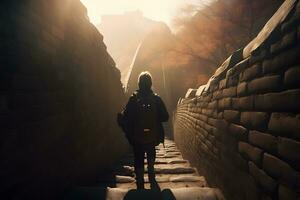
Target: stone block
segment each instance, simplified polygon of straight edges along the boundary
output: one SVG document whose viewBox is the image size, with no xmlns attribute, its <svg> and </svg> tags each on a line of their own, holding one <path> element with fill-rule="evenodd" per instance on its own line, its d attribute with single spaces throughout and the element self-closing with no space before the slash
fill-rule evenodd
<svg viewBox="0 0 300 200">
<path fill-rule="evenodd" d="M 290 166 L 290 165 L 276 157 L 270 154 L 266 153 L 264 153 L 263 160 L 263 168 L 265 172 L 276 179 L 278 179 L 280 182 L 295 188 L 299 182 L 300 178 L 300 174 Z"/>
<path fill-rule="evenodd" d="M 218 129 L 213 127 L 211 130 L 213 135 L 214 135 L 216 139 L 219 139 L 221 137 L 222 133 L 223 132 Z"/>
<path fill-rule="evenodd" d="M 296 115 L 285 113 L 272 113 L 268 127 L 269 131 L 277 135 L 294 138 L 300 140 L 300 134 L 299 136 L 300 128 L 300 115 Z"/>
<path fill-rule="evenodd" d="M 233 75 L 235 76 L 231 76 L 227 77 L 227 87 L 237 86 L 236 85 L 238 84 L 239 80 L 239 76 L 237 75 Z"/>
<path fill-rule="evenodd" d="M 233 98 L 232 101 L 232 106 L 234 109 L 241 110 L 245 110 L 249 111 L 254 109 L 254 96 L 245 96 L 247 97 Z"/>
<path fill-rule="evenodd" d="M 237 87 L 229 87 L 231 88 L 227 88 L 222 91 L 222 96 L 225 97 L 235 97 L 237 94 Z"/>
<path fill-rule="evenodd" d="M 235 135 L 233 136 L 239 140 L 246 141 L 247 141 L 247 136 L 248 138 L 247 133 L 248 133 L 247 129 L 242 126 L 235 124 L 230 124 L 229 127 L 229 132 L 233 135 Z"/>
<path fill-rule="evenodd" d="M 207 123 L 212 126 L 216 126 L 217 122 L 217 119 L 212 118 L 208 118 L 208 119 Z"/>
<path fill-rule="evenodd" d="M 214 92 L 213 93 L 213 99 L 216 100 L 223 98 L 222 97 L 222 90 L 218 90 Z"/>
<path fill-rule="evenodd" d="M 208 104 L 207 108 L 212 109 L 217 109 L 218 105 L 218 102 L 215 100 L 209 103 Z"/>
<path fill-rule="evenodd" d="M 213 130 L 210 129 L 214 128 L 208 124 L 205 123 L 203 128 L 209 133 Z"/>
<path fill-rule="evenodd" d="M 218 118 L 218 111 L 214 109 L 213 114 L 212 112 L 212 117 L 216 119 Z"/>
<path fill-rule="evenodd" d="M 254 106 L 256 110 L 269 110 L 275 112 L 279 111 L 286 112 L 292 111 L 290 112 L 300 111 L 300 106 L 299 102 L 300 96 L 300 90 L 294 89 L 296 90 L 288 90 L 283 92 L 277 93 L 271 93 L 267 94 L 259 95 L 256 96 L 254 102 Z"/>
<path fill-rule="evenodd" d="M 290 32 L 285 35 L 284 35 L 282 39 L 271 46 L 271 53 L 274 54 L 285 49 L 286 48 L 295 44 L 296 40 L 296 31 L 291 31 L 293 32 Z"/>
<path fill-rule="evenodd" d="M 297 193 L 294 189 L 287 187 L 283 185 L 279 185 L 278 192 L 278 200 L 299 200 L 300 196 L 300 193 Z"/>
<path fill-rule="evenodd" d="M 237 95 L 240 96 L 245 96 L 247 93 L 247 83 L 245 82 L 240 83 L 237 87 Z"/>
<path fill-rule="evenodd" d="M 300 55 L 300 46 L 298 46 L 288 50 L 281 53 L 275 57 L 271 58 L 273 59 L 265 60 L 263 63 L 263 73 L 265 74 L 276 73 L 276 72 L 284 70 L 289 67 L 295 65 L 300 64 L 300 60 L 298 59 L 298 55 Z"/>
<path fill-rule="evenodd" d="M 216 118 L 220 119 L 223 119 L 223 112 L 218 112 L 218 117 Z"/>
<path fill-rule="evenodd" d="M 281 76 L 279 75 L 274 75 L 272 76 L 267 76 L 252 80 L 248 85 L 248 92 L 251 93 L 262 93 L 276 91 L 280 90 L 280 89 L 282 85 Z"/>
<path fill-rule="evenodd" d="M 220 81 L 219 84 L 219 89 L 223 89 L 226 88 L 227 84 L 226 86 L 227 79 L 224 79 Z"/>
<path fill-rule="evenodd" d="M 224 110 L 224 114 L 223 115 L 226 120 L 230 122 L 238 122 L 240 117 L 240 113 L 239 111 L 231 110 Z"/>
<path fill-rule="evenodd" d="M 207 122 L 208 117 L 207 116 L 202 114 L 198 114 L 197 118 L 198 116 L 198 120 L 199 119 L 204 122 Z"/>
<path fill-rule="evenodd" d="M 258 130 L 265 130 L 268 125 L 269 118 L 269 114 L 264 112 L 242 112 L 241 115 L 241 124 L 245 126 L 245 127 L 252 128 Z"/>
<path fill-rule="evenodd" d="M 248 163 L 249 167 L 249 173 L 253 176 L 255 180 L 262 188 L 262 189 L 271 194 L 272 194 L 276 191 L 277 187 L 277 182 L 269 176 L 262 170 L 257 167 L 253 162 L 250 162 Z"/>
<path fill-rule="evenodd" d="M 218 100 L 218 109 L 222 109 L 220 110 L 226 109 L 230 109 L 232 104 L 231 105 L 232 99 L 230 98 L 223 98 L 225 99 Z"/>
<path fill-rule="evenodd" d="M 256 165 L 260 166 L 262 161 L 262 150 L 249 144 L 245 142 L 239 142 L 238 145 L 238 149 L 241 154 L 247 159 L 252 161 L 257 164 Z"/>
<path fill-rule="evenodd" d="M 286 160 L 294 167 L 298 170 L 300 170 L 300 142 L 295 140 L 280 137 L 279 139 L 278 148 L 278 154 L 283 158 Z"/>
<path fill-rule="evenodd" d="M 221 129 L 219 130 L 226 131 L 227 130 L 229 125 L 227 121 L 222 119 L 218 119 L 216 123 L 216 128 Z"/>
<path fill-rule="evenodd" d="M 213 110 L 211 109 L 202 109 L 202 114 L 206 115 L 207 116 L 212 116 L 213 112 Z"/>
<path fill-rule="evenodd" d="M 236 155 L 235 153 L 233 157 L 234 165 L 235 165 L 240 169 L 246 172 L 248 172 L 249 168 L 248 167 L 248 161 L 244 159 L 241 155 L 236 153 Z"/>
<path fill-rule="evenodd" d="M 277 148 L 278 142 L 277 138 L 269 134 L 264 133 L 257 131 L 250 131 L 249 135 L 249 139 L 248 139 L 251 144 L 261 148 L 269 152 L 277 154 Z"/>
<path fill-rule="evenodd" d="M 289 87 L 298 87 L 299 89 L 300 85 L 300 67 L 299 65 L 288 69 L 285 73 L 284 78 L 284 85 L 288 86 Z"/>
<path fill-rule="evenodd" d="M 241 82 L 244 81 L 252 80 L 253 79 L 260 76 L 262 72 L 262 68 L 261 64 L 256 64 L 247 69 L 243 72 L 242 72 L 240 76 L 240 80 Z"/>
</svg>

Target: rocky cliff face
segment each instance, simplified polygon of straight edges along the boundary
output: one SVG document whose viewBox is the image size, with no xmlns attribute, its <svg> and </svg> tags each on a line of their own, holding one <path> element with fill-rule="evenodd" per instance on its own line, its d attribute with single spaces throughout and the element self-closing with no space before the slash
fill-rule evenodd
<svg viewBox="0 0 300 200">
<path fill-rule="evenodd" d="M 104 40 L 108 47 L 108 51 L 112 56 L 116 62 L 117 66 L 120 70 L 122 75 L 122 82 L 125 83 L 128 71 L 134 57 L 135 52 L 139 45 L 149 33 L 156 27 L 161 25 L 161 22 L 154 21 L 144 17 L 140 11 L 132 11 L 134 12 L 129 12 L 119 15 L 106 15 L 102 16 L 102 21 L 97 27 L 104 36 Z"/>
<path fill-rule="evenodd" d="M 36 1 L 3 1 L 0 8 L 1 37 L 0 80 L 0 126 L 1 138 L 0 142 L 1 166 L 1 193 L 15 199 L 27 198 L 36 199 L 55 199 L 60 192 L 67 187 L 77 184 L 86 183 L 93 180 L 113 163 L 127 148 L 127 144 L 115 121 L 116 114 L 124 103 L 124 95 L 120 79 L 120 73 L 113 60 L 107 52 L 102 36 L 92 24 L 88 21 L 85 7 L 77 0 Z"/>
<path fill-rule="evenodd" d="M 236 52 L 226 60 L 206 84 L 196 89 L 190 89 L 184 98 L 179 101 L 174 118 L 175 141 L 183 152 L 184 156 L 190 159 L 207 178 L 208 182 L 221 188 L 228 199 L 298 199 L 300 195 L 300 159 L 299 114 L 300 110 L 299 103 L 300 98 L 299 71 L 300 36 L 299 27 L 300 5 L 299 1 L 286 0 L 254 40 L 244 48 Z"/>
</svg>

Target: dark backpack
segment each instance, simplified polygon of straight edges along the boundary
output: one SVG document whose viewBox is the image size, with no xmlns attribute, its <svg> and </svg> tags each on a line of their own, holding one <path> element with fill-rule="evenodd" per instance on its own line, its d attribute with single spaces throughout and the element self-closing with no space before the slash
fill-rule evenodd
<svg viewBox="0 0 300 200">
<path fill-rule="evenodd" d="M 152 144 L 157 143 L 158 139 L 159 139 L 158 120 L 158 113 L 155 95 L 153 94 L 149 94 L 151 95 L 144 96 L 137 94 L 136 99 L 136 111 L 134 127 L 134 133 L 133 137 L 135 142 L 139 144 Z"/>
</svg>

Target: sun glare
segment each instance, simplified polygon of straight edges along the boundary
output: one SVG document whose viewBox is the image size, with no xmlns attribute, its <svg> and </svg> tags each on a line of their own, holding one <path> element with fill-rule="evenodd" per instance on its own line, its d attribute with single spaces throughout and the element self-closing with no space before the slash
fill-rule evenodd
<svg viewBox="0 0 300 200">
<path fill-rule="evenodd" d="M 202 0 L 142 0 L 108 0 L 110 1 L 104 0 L 81 0 L 82 3 L 87 7 L 88 11 L 88 15 L 92 23 L 97 24 L 101 23 L 101 15 L 114 14 L 122 14 L 129 11 L 139 10 L 143 13 L 145 17 L 155 20 L 164 22 L 170 25 L 173 17 L 175 16 L 178 9 L 185 4 L 190 3 L 196 3 Z"/>
</svg>

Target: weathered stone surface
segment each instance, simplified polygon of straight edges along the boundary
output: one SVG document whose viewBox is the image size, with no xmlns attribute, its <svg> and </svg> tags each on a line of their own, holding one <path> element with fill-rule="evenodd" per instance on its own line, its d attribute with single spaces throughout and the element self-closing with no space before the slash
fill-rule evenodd
<svg viewBox="0 0 300 200">
<path fill-rule="evenodd" d="M 208 122 L 207 123 L 212 126 L 216 126 L 217 120 L 217 119 L 212 118 L 208 118 Z"/>
<path fill-rule="evenodd" d="M 172 177 L 171 176 L 170 181 L 173 182 L 197 182 L 199 181 L 206 182 L 204 177 L 203 176 L 199 176 L 183 175 L 178 175 L 180 176 Z"/>
<path fill-rule="evenodd" d="M 212 109 L 217 109 L 218 103 L 216 99 L 215 101 L 213 101 L 209 103 L 208 104 L 207 108 Z"/>
<path fill-rule="evenodd" d="M 263 112 L 242 112 L 241 115 L 241 123 L 245 126 L 250 128 L 259 129 L 264 129 L 268 126 L 267 125 L 269 119 L 269 115 L 267 113 Z"/>
<path fill-rule="evenodd" d="M 247 131 L 248 133 L 247 129 L 242 126 L 235 124 L 230 124 L 229 127 L 229 132 L 235 136 L 238 140 L 247 141 Z"/>
<path fill-rule="evenodd" d="M 230 109 L 231 107 L 232 99 L 230 98 L 225 98 L 218 101 L 218 109 Z"/>
<path fill-rule="evenodd" d="M 292 112 L 300 110 L 299 97 L 300 99 L 300 90 L 290 90 L 279 93 L 272 93 L 260 95 L 255 96 L 254 105 L 255 109 L 264 110 L 280 111 L 285 112 L 292 111 Z"/>
<path fill-rule="evenodd" d="M 224 79 L 220 81 L 219 84 L 219 89 L 223 89 L 226 88 L 227 84 L 226 86 L 227 79 Z"/>
<path fill-rule="evenodd" d="M 281 82 L 281 78 L 279 75 L 276 75 L 272 76 L 266 76 L 261 78 L 255 79 L 250 82 L 249 81 L 248 88 L 248 92 L 251 93 L 258 93 L 275 91 L 279 90 L 282 84 Z"/>
<path fill-rule="evenodd" d="M 226 120 L 218 119 L 216 123 L 216 127 L 219 129 L 223 131 L 226 131 L 228 129 L 228 125 L 229 125 L 227 121 Z"/>
<path fill-rule="evenodd" d="M 83 179 L 88 182 L 94 179 L 100 173 L 104 174 L 107 169 L 128 149 L 128 144 L 116 122 L 116 113 L 122 109 L 122 105 L 125 101 L 125 97 L 120 79 L 120 72 L 116 67 L 103 42 L 103 37 L 93 25 L 88 21 L 86 9 L 79 0 L 71 1 L 34 1 L 21 2 L 7 1 L 1 1 L 1 48 L 0 91 L 1 99 L 0 112 L 5 111 L 10 118 L 11 124 L 9 128 L 2 125 L 3 121 L 2 116 L 0 124 L 1 140 L 0 158 L 1 174 L 0 184 L 2 187 L 1 192 L 12 196 L 3 199 L 57 199 L 61 192 L 71 185 L 82 184 Z M 6 28 L 9 33 L 8 37 L 2 35 Z M 2 27 L 3 22 L 9 24 L 7 28 Z M 3 48 L 3 41 L 8 44 L 7 48 Z M 2 95 L 8 94 L 8 98 L 3 99 Z"/>
<path fill-rule="evenodd" d="M 260 76 L 260 75 L 262 72 L 262 66 L 260 64 L 256 64 L 247 69 L 245 71 L 241 73 L 240 77 L 240 81 L 246 81 L 254 79 L 256 77 Z"/>
<path fill-rule="evenodd" d="M 181 148 L 190 147 L 185 154 L 193 159 L 201 171 L 205 172 L 211 182 L 221 186 L 230 194 L 228 199 L 262 199 L 294 199 L 300 190 L 299 165 L 299 154 L 300 130 L 300 102 L 299 60 L 300 48 L 298 39 L 300 33 L 298 8 L 292 9 L 296 1 L 287 0 L 274 18 L 269 22 L 264 30 L 257 38 L 265 38 L 263 45 L 255 46 L 255 42 L 251 42 L 252 51 L 247 47 L 244 51 L 245 60 L 230 69 L 222 67 L 216 73 L 218 77 L 213 76 L 211 80 L 218 82 L 219 90 L 212 90 L 214 98 L 218 100 L 218 107 L 212 118 L 208 120 L 210 131 L 205 137 L 195 137 L 200 129 L 189 128 L 178 131 L 175 129 L 177 141 L 181 144 Z M 215 103 L 208 101 L 208 105 L 211 109 Z M 192 120 L 182 120 L 187 124 L 192 123 Z M 271 29 L 270 36 L 266 38 L 262 37 L 268 35 Z M 279 26 L 273 27 L 274 21 Z M 228 180 L 236 180 L 229 184 Z M 299 9 L 300 2 L 297 2 Z"/>
<path fill-rule="evenodd" d="M 278 150 L 278 154 L 288 161 L 289 161 L 290 164 L 300 170 L 300 153 L 296 153 L 299 152 L 300 152 L 300 142 L 296 141 L 291 139 L 285 138 L 280 137 L 279 139 Z"/>
<path fill-rule="evenodd" d="M 260 166 L 261 165 L 262 157 L 262 150 L 249 144 L 245 142 L 239 142 L 238 145 L 239 152 L 246 158 L 249 160 L 253 161 L 255 164 Z"/>
<path fill-rule="evenodd" d="M 267 153 L 264 153 L 263 162 L 263 168 L 267 173 L 268 174 L 273 177 L 280 180 L 280 182 L 284 183 L 292 187 L 297 187 L 297 185 L 299 182 L 300 174 L 290 166 L 290 165 L 276 157 Z"/>
<path fill-rule="evenodd" d="M 271 116 L 270 121 L 268 125 L 268 129 L 272 132 L 276 134 L 288 137 L 295 138 L 299 140 L 300 140 L 300 134 L 299 136 L 300 126 L 300 115 L 295 115 L 287 113 L 273 113 Z"/>
<path fill-rule="evenodd" d="M 284 83 L 286 86 L 293 87 L 298 87 L 299 89 L 300 83 L 300 78 L 299 80 L 300 74 L 300 66 L 297 66 L 290 68 L 285 72 L 284 79 Z"/>
<path fill-rule="evenodd" d="M 218 90 L 214 92 L 213 95 L 213 99 L 216 100 L 223 98 L 222 97 L 222 90 Z"/>
<path fill-rule="evenodd" d="M 117 175 L 116 178 L 116 182 L 119 183 L 130 183 L 135 181 L 135 179 L 133 177 L 129 176 L 121 176 Z"/>
<path fill-rule="evenodd" d="M 225 200 L 225 199 L 220 190 L 216 189 L 208 188 L 190 187 L 192 188 L 185 188 L 171 189 L 172 195 L 178 200 L 185 200 L 204 199 L 208 199 Z M 162 195 L 164 199 L 170 198 L 168 197 L 170 196 L 169 192 L 165 191 L 165 195 L 164 192 Z"/>
<path fill-rule="evenodd" d="M 296 39 L 296 31 L 292 31 L 292 32 L 287 33 L 282 39 L 271 46 L 271 53 L 273 54 L 285 49 L 286 48 L 293 45 L 295 43 Z"/>
<path fill-rule="evenodd" d="M 269 134 L 264 133 L 257 131 L 250 131 L 249 136 L 249 142 L 254 145 L 259 147 L 269 152 L 276 153 L 277 151 L 277 146 L 278 142 L 277 138 Z"/>
<path fill-rule="evenodd" d="M 240 113 L 239 111 L 231 110 L 224 110 L 224 117 L 227 121 L 232 122 L 237 122 L 239 121 Z"/>
<path fill-rule="evenodd" d="M 264 189 L 271 194 L 275 192 L 277 185 L 276 181 L 269 176 L 262 170 L 257 167 L 254 163 L 250 161 L 249 164 L 249 171 L 250 173 L 254 178 L 262 187 Z"/>
<path fill-rule="evenodd" d="M 264 74 L 275 73 L 281 70 L 283 70 L 291 66 L 299 64 L 300 62 L 297 58 L 300 53 L 300 47 L 298 46 L 296 47 L 283 52 L 272 59 L 268 60 L 265 60 L 263 63 L 263 72 Z"/>
<path fill-rule="evenodd" d="M 222 95 L 224 97 L 233 97 L 237 95 L 237 87 L 229 87 L 231 88 L 227 88 L 223 90 Z"/>
<path fill-rule="evenodd" d="M 245 82 L 240 83 L 237 87 L 237 94 L 238 96 L 242 96 L 246 95 L 247 91 L 247 83 Z"/>
<path fill-rule="evenodd" d="M 234 109 L 241 110 L 245 110 L 249 111 L 254 109 L 254 96 L 245 96 L 247 97 L 233 98 L 232 101 L 232 106 Z"/>
</svg>

